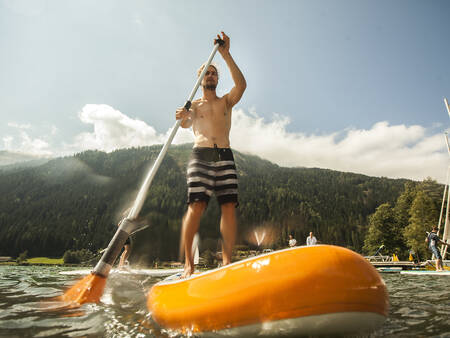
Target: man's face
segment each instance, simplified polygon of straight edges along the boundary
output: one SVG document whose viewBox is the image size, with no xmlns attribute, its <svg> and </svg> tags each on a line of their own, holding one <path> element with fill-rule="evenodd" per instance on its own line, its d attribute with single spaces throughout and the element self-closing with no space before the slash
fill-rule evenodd
<svg viewBox="0 0 450 338">
<path fill-rule="evenodd" d="M 202 85 L 204 89 L 209 90 L 215 90 L 217 86 L 218 82 L 218 75 L 217 71 L 215 67 L 210 65 L 208 68 L 202 81 Z"/>
</svg>

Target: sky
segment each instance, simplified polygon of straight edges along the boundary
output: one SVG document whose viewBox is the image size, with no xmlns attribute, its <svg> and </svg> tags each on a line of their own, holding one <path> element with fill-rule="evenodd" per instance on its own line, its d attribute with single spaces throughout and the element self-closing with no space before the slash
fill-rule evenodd
<svg viewBox="0 0 450 338">
<path fill-rule="evenodd" d="M 450 96 L 450 45 L 447 40 L 450 29 L 450 1 L 442 0 L 303 0 L 156 1 L 152 0 L 0 0 L 0 150 L 45 156 L 64 156 L 90 149 L 109 151 L 116 149 L 164 143 L 175 122 L 175 110 L 184 104 L 196 82 L 196 71 L 211 53 L 215 36 L 222 30 L 231 37 L 231 54 L 247 80 L 247 90 L 232 112 L 233 123 L 230 138 L 232 148 L 242 152 L 254 154 L 282 166 L 325 168 L 374 176 L 420 180 L 430 177 L 445 184 L 449 158 L 444 133 L 448 130 L 450 119 L 442 98 Z M 220 70 L 218 95 L 225 95 L 234 86 L 227 67 L 218 53 L 214 59 Z M 173 144 L 193 142 L 192 130 L 179 129 Z"/>
</svg>

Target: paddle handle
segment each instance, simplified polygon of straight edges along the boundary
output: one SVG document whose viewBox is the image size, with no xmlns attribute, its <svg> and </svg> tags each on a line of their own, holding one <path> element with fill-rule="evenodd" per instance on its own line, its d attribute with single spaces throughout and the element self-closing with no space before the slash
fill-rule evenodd
<svg viewBox="0 0 450 338">
<path fill-rule="evenodd" d="M 160 166 L 163 159 L 167 152 L 168 148 L 172 142 L 181 123 L 181 120 L 177 120 L 170 134 L 152 167 L 148 173 L 138 193 L 132 208 L 130 210 L 126 218 L 121 221 L 120 225 L 108 246 L 108 247 L 95 267 L 93 273 L 106 277 L 107 277 L 125 242 L 129 236 L 138 226 L 132 221 L 137 218 L 141 210 L 149 188 L 156 173 Z M 224 41 L 220 39 L 216 39 L 214 47 L 200 75 L 197 79 L 196 83 L 189 97 L 184 106 L 188 111 L 191 106 L 192 101 L 205 75 L 207 70 L 213 59 L 219 47 L 224 44 Z"/>
</svg>

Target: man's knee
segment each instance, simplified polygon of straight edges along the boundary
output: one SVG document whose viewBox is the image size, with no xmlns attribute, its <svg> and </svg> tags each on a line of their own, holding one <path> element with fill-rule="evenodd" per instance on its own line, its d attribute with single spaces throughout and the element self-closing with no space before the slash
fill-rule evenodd
<svg viewBox="0 0 450 338">
<path fill-rule="evenodd" d="M 192 214 L 193 215 L 200 215 L 202 214 L 206 207 L 206 202 L 202 201 L 195 201 L 197 202 L 190 203 L 188 207 L 188 213 Z"/>
</svg>

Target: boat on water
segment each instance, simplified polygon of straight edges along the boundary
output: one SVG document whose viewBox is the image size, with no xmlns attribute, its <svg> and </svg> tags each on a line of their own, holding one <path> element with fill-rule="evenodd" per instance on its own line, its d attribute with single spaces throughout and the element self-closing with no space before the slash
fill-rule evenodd
<svg viewBox="0 0 450 338">
<path fill-rule="evenodd" d="M 338 334 L 373 330 L 382 325 L 388 314 L 388 293 L 384 282 L 375 268 L 360 255 L 342 247 L 327 245 L 296 247 L 268 253 L 236 262 L 226 266 L 194 275 L 186 279 L 169 278 L 154 285 L 148 293 L 147 304 L 154 321 L 164 328 L 195 334 L 212 332 L 221 334 L 241 336 L 292 334 L 310 335 L 319 334 Z"/>
<path fill-rule="evenodd" d="M 424 275 L 431 276 L 429 275 L 438 276 L 450 276 L 450 271 L 446 270 L 442 271 L 428 270 L 406 270 L 408 271 L 403 271 L 399 272 L 402 274 L 409 275 Z"/>
</svg>

